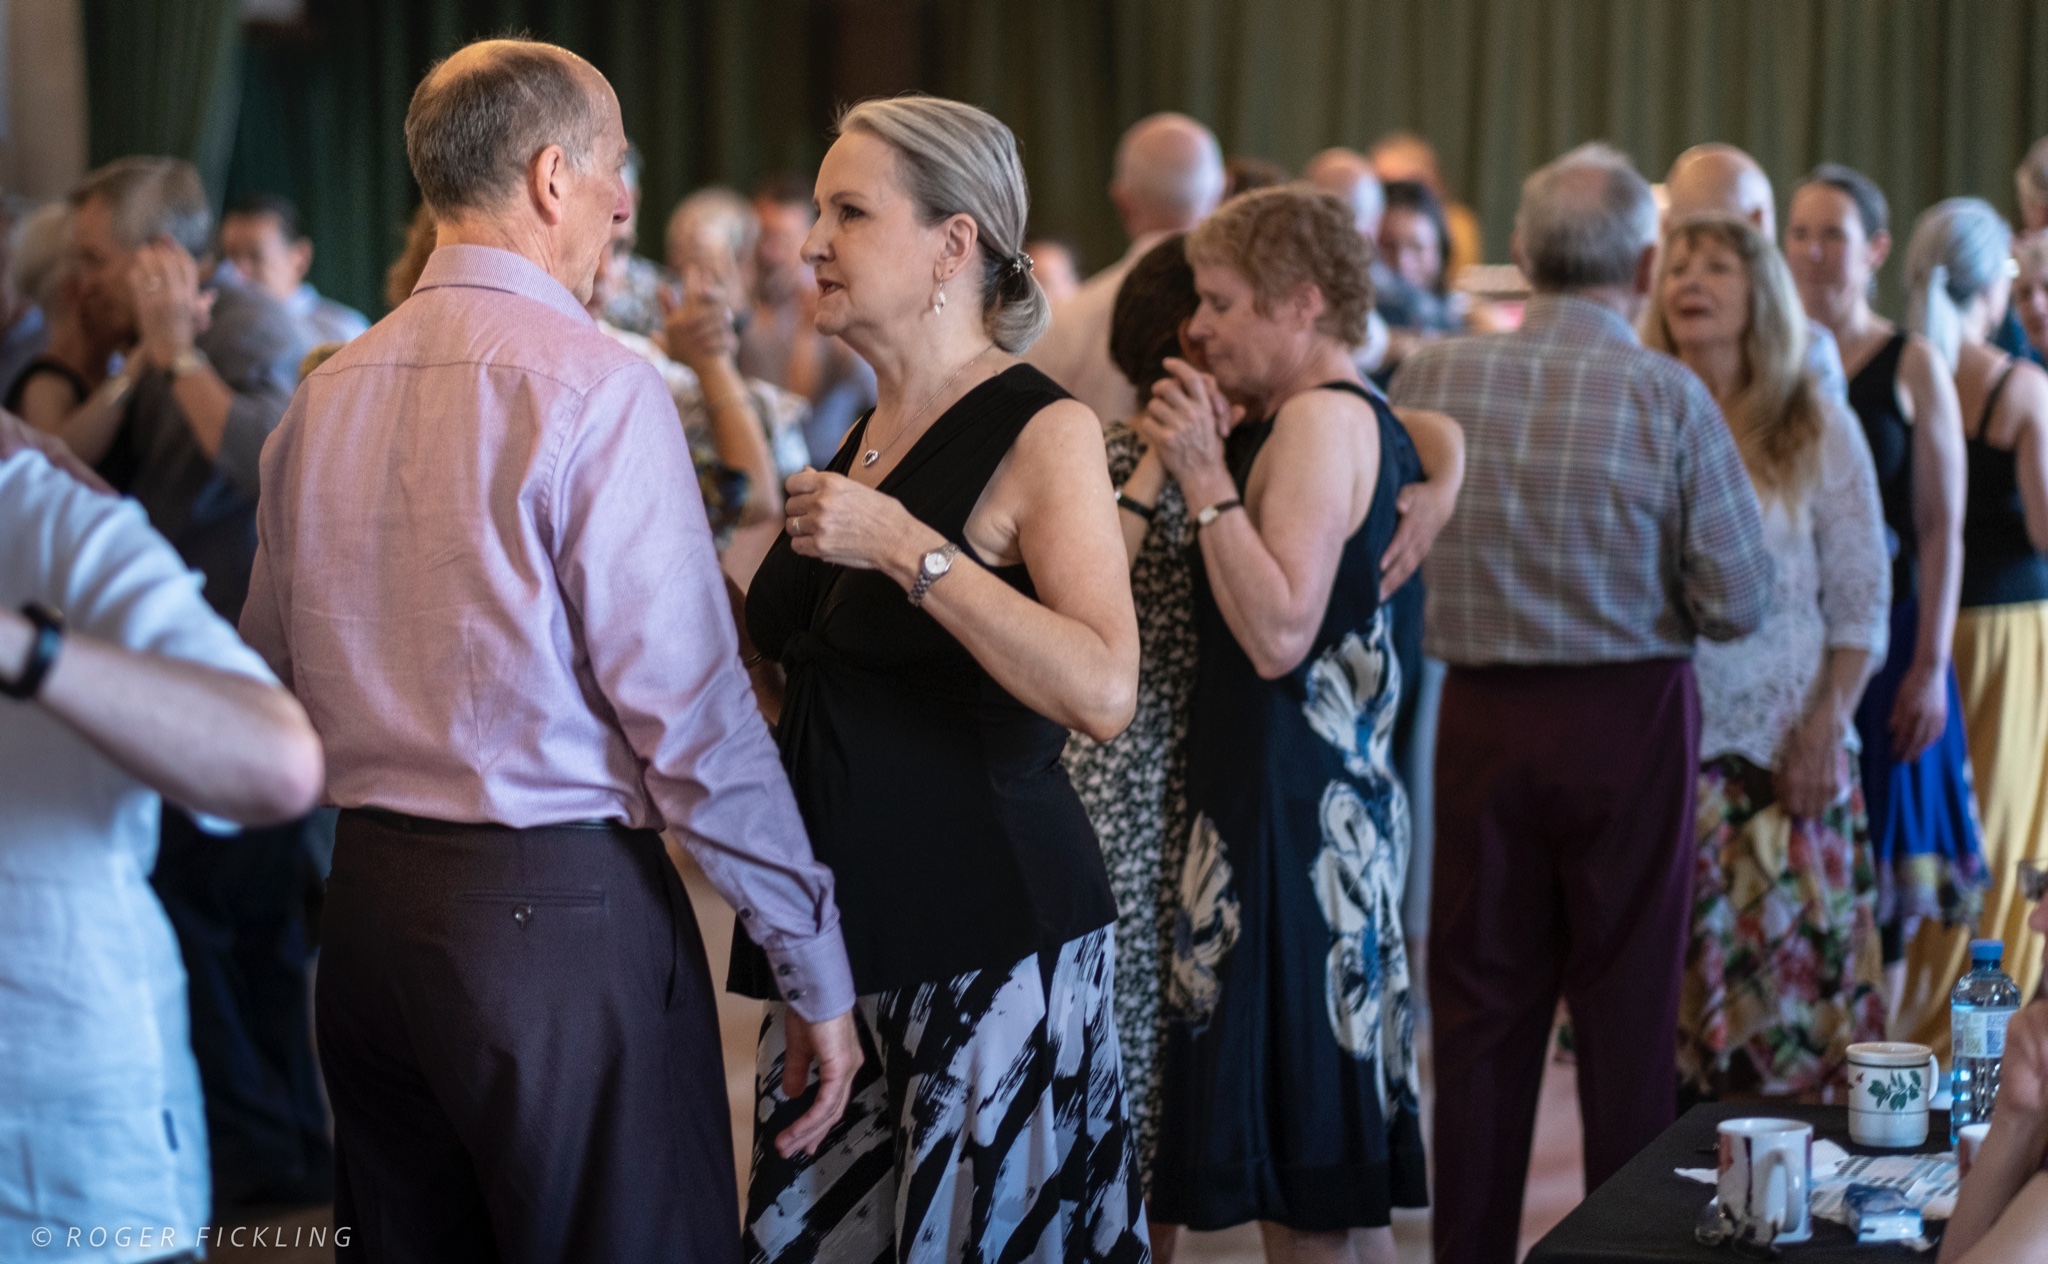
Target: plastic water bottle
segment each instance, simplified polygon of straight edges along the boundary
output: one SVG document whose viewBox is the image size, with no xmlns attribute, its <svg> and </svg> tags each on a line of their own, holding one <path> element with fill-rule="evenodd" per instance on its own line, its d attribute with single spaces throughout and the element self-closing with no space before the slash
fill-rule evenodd
<svg viewBox="0 0 2048 1264">
<path fill-rule="evenodd" d="M 1995 939 L 1978 939 L 1971 942 L 1972 969 L 1959 980 L 1952 992 L 1951 1146 L 1956 1145 L 1963 1125 L 1990 1120 L 1995 1101 L 2008 1021 L 2021 1005 L 2018 985 L 2001 970 L 2003 943 Z"/>
</svg>

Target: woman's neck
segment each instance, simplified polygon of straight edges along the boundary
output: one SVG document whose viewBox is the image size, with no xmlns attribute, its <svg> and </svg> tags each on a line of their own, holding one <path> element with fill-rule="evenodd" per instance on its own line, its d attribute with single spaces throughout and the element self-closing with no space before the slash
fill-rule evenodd
<svg viewBox="0 0 2048 1264">
<path fill-rule="evenodd" d="M 969 376 L 961 371 L 974 357 L 981 356 L 983 366 L 998 358 L 988 353 L 993 342 L 979 324 L 934 317 L 928 322 L 937 328 L 912 329 L 890 336 L 861 340 L 853 346 L 867 360 L 876 373 L 877 414 L 901 419 L 940 391 L 957 374 L 963 382 Z"/>
<path fill-rule="evenodd" d="M 1296 395 L 1334 381 L 1358 381 L 1359 373 L 1348 351 L 1326 338 L 1318 337 L 1284 373 L 1277 376 L 1275 384 L 1262 395 L 1268 406 L 1266 411 L 1269 416 L 1288 400 Z"/>
<path fill-rule="evenodd" d="M 1685 345 L 1680 347 L 1680 359 L 1703 381 L 1726 416 L 1734 398 L 1744 385 L 1742 355 L 1739 344 L 1732 340 Z"/>
</svg>

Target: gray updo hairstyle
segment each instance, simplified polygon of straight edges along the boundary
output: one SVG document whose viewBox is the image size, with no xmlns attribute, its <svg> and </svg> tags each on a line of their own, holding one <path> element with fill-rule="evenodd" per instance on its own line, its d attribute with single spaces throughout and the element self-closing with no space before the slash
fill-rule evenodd
<svg viewBox="0 0 2048 1264">
<path fill-rule="evenodd" d="M 1044 331 L 1050 320 L 1049 302 L 1033 276 L 1023 246 L 1029 207 L 1027 184 L 1011 129 L 983 110 L 957 101 L 922 94 L 864 101 L 841 115 L 838 133 L 865 132 L 890 145 L 901 159 L 905 185 L 926 225 L 964 213 L 976 221 L 982 270 L 982 300 L 985 329 L 999 347 L 1012 354 L 1024 352 Z"/>
<path fill-rule="evenodd" d="M 1908 327 L 1928 338 L 1952 372 L 1957 364 L 1961 338 L 1960 309 L 1993 285 L 2011 257 L 2011 229 L 1989 203 L 1977 198 L 1960 197 L 1943 200 L 1924 212 L 1917 221 L 1907 249 L 1906 270 L 1910 299 Z"/>
</svg>

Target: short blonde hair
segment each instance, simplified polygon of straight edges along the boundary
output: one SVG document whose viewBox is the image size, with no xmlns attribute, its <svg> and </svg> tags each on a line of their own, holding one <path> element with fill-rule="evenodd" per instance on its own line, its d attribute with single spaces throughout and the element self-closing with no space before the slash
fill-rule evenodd
<svg viewBox="0 0 2048 1264">
<path fill-rule="evenodd" d="M 1188 235 L 1186 250 L 1191 265 L 1222 264 L 1242 274 L 1253 289 L 1255 310 L 1264 313 L 1305 283 L 1317 287 L 1325 305 L 1317 329 L 1350 348 L 1363 344 L 1372 303 L 1371 250 L 1356 230 L 1352 209 L 1337 197 L 1303 185 L 1289 184 L 1258 189 L 1233 197 Z"/>
<path fill-rule="evenodd" d="M 1742 261 L 1750 284 L 1750 297 L 1741 344 L 1744 380 L 1725 413 L 1727 423 L 1757 490 L 1797 505 L 1817 477 L 1825 418 L 1819 393 L 1805 367 L 1808 334 L 1806 320 L 1791 274 L 1780 252 L 1748 220 L 1720 213 L 1707 213 L 1682 219 L 1665 237 L 1642 334 L 1645 346 L 1677 355 L 1664 304 L 1664 286 L 1680 248 L 1690 251 L 1704 241 L 1724 245 Z"/>
<path fill-rule="evenodd" d="M 903 183 L 926 225 L 963 213 L 975 221 L 982 263 L 981 294 L 986 332 L 1004 352 L 1021 353 L 1037 340 L 1050 322 L 1050 306 L 1023 253 L 1029 207 L 1028 188 L 1015 139 L 1009 128 L 987 112 L 957 101 L 922 94 L 864 101 L 840 116 L 838 134 L 866 133 L 890 145 L 902 162 Z"/>
</svg>

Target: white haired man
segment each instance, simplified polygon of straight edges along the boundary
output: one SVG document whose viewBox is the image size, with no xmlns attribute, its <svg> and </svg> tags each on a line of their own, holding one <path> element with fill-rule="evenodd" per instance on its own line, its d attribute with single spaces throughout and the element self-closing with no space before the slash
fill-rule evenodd
<svg viewBox="0 0 2048 1264">
<path fill-rule="evenodd" d="M 604 77 L 573 53 L 527 40 L 470 44 L 428 73 L 415 93 L 405 126 L 410 164 L 437 223 L 438 245 L 408 301 L 308 377 L 264 456 L 262 536 L 243 630 L 308 707 L 329 749 L 328 799 L 341 809 L 315 1015 L 337 1134 L 336 1223 L 354 1226 L 361 1259 L 669 1260 L 729 1264 L 739 1237 L 729 1121 L 710 973 L 687 898 L 656 831 L 672 825 L 771 960 L 787 1009 L 793 1078 L 819 1063 L 816 1103 L 778 1139 L 784 1155 L 813 1148 L 843 1110 L 857 1052 L 852 985 L 829 871 L 816 862 L 773 743 L 755 706 L 677 411 L 656 368 L 603 334 L 585 309 L 600 256 L 629 212 L 620 108 Z"/>
<path fill-rule="evenodd" d="M 1517 332 L 1432 343 L 1409 357 L 1393 383 L 1395 403 L 1454 415 L 1468 438 L 1465 492 L 1427 562 L 1426 653 L 1449 664 L 1438 733 L 1435 860 L 1429 958 L 1437 1067 L 1435 1138 L 1439 1183 L 1433 1231 L 1438 1262 L 1505 1264 L 1514 1257 L 1540 1068 L 1560 990 L 1568 1002 L 1577 1032 L 1587 1189 L 1597 1187 L 1673 1120 L 1676 1021 L 1689 914 L 1700 711 L 1690 660 L 1696 636 L 1731 640 L 1757 628 L 1769 605 L 1772 575 L 1757 499 L 1713 398 L 1687 367 L 1638 343 L 1632 325 L 1652 283 L 1658 216 L 1646 182 L 1616 150 L 1588 145 L 1537 171 L 1525 183 L 1514 236 L 1515 256 L 1537 291 Z"/>
<path fill-rule="evenodd" d="M 1024 357 L 1094 411 L 1105 424 L 1131 416 L 1139 405 L 1133 388 L 1111 361 L 1109 347 L 1110 326 L 1117 292 L 1130 268 L 1153 246 L 1171 234 L 1186 232 L 1208 216 L 1222 198 L 1225 183 L 1222 153 L 1214 135 L 1200 123 L 1184 114 L 1159 113 L 1140 120 L 1124 133 L 1118 145 L 1109 195 L 1132 246 L 1118 262 L 1092 276 L 1074 297 L 1054 310 L 1051 328 Z"/>
</svg>

